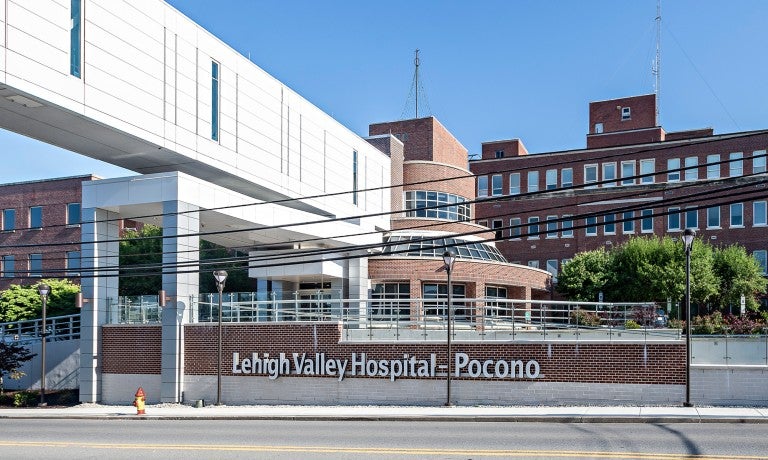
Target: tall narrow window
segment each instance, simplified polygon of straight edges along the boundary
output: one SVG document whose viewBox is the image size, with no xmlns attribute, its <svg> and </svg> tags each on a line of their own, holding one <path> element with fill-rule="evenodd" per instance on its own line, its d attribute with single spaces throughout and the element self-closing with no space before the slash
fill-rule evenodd
<svg viewBox="0 0 768 460">
<path fill-rule="evenodd" d="M 612 235 L 616 233 L 615 218 L 615 214 L 608 214 L 604 216 L 604 234 L 608 235 L 608 234 Z"/>
<path fill-rule="evenodd" d="M 718 179 L 720 176 L 720 169 L 721 165 L 719 164 L 720 160 L 720 154 L 713 154 L 711 155 L 707 155 L 707 179 Z"/>
<path fill-rule="evenodd" d="M 79 78 L 81 77 L 81 0 L 71 0 L 71 17 L 70 40 L 70 74 Z"/>
<path fill-rule="evenodd" d="M 528 179 L 527 190 L 529 193 L 534 192 L 538 192 L 539 188 L 539 175 L 538 171 L 529 171 L 527 177 Z"/>
<path fill-rule="evenodd" d="M 4 209 L 2 216 L 2 231 L 14 231 L 16 227 L 15 218 L 16 214 L 15 209 Z"/>
<path fill-rule="evenodd" d="M 729 177 L 737 177 L 743 175 L 743 152 L 735 152 L 729 154 Z"/>
<path fill-rule="evenodd" d="M 219 128 L 220 106 L 220 89 L 219 85 L 220 81 L 219 63 L 213 60 L 211 63 L 211 139 L 218 141 L 219 139 Z"/>
<path fill-rule="evenodd" d="M 641 174 L 640 182 L 644 184 L 649 183 L 653 183 L 655 182 L 653 173 L 655 172 L 655 159 L 645 159 L 640 161 L 640 176 Z"/>
<path fill-rule="evenodd" d="M 584 165 L 584 183 L 587 188 L 592 188 L 596 186 L 589 184 L 595 184 L 598 180 L 598 167 L 595 163 L 590 165 Z"/>
<path fill-rule="evenodd" d="M 730 205 L 730 227 L 743 227 L 744 223 L 743 203 L 734 203 Z"/>
<path fill-rule="evenodd" d="M 29 227 L 32 229 L 38 229 L 42 228 L 42 207 L 38 206 L 29 208 Z"/>
<path fill-rule="evenodd" d="M 621 176 L 623 179 L 621 183 L 623 185 L 631 185 L 635 184 L 635 178 L 634 180 L 635 172 L 635 161 L 626 161 L 621 163 Z"/>
<path fill-rule="evenodd" d="M 573 187 L 573 168 L 563 168 L 561 171 L 561 186 L 564 188 Z"/>
<path fill-rule="evenodd" d="M 625 234 L 629 234 L 634 232 L 634 211 L 624 211 L 622 218 L 623 222 L 622 223 L 622 232 Z"/>
<path fill-rule="evenodd" d="M 756 250 L 753 252 L 753 256 L 757 261 L 759 266 L 762 274 L 764 275 L 767 273 L 768 265 L 768 251 L 764 250 Z"/>
<path fill-rule="evenodd" d="M 66 267 L 68 276 L 80 276 L 81 260 L 81 255 L 80 251 L 68 251 L 66 254 Z"/>
<path fill-rule="evenodd" d="M 539 217 L 528 217 L 528 239 L 539 239 Z"/>
<path fill-rule="evenodd" d="M 764 226 L 768 225 L 766 204 L 766 201 L 757 201 L 753 203 L 753 226 Z"/>
<path fill-rule="evenodd" d="M 352 192 L 353 190 L 352 196 L 353 204 L 356 205 L 358 204 L 358 152 L 355 150 L 353 150 L 352 163 Z"/>
<path fill-rule="evenodd" d="M 557 169 L 551 169 L 546 171 L 545 177 L 546 181 L 546 190 L 553 190 L 557 188 Z"/>
<path fill-rule="evenodd" d="M 597 234 L 597 217 L 592 216 L 594 217 L 588 217 L 585 219 L 586 225 L 585 234 L 588 236 L 596 236 Z"/>
<path fill-rule="evenodd" d="M 753 151 L 753 174 L 764 173 L 766 172 L 766 150 Z"/>
<path fill-rule="evenodd" d="M 616 163 L 602 163 L 603 180 L 604 182 L 602 186 L 605 187 L 612 187 L 617 185 L 616 182 L 605 182 L 611 180 L 616 179 Z"/>
<path fill-rule="evenodd" d="M 520 194 L 521 190 L 520 181 L 520 173 L 511 173 L 509 176 L 509 191 L 510 195 L 515 195 Z"/>
<path fill-rule="evenodd" d="M 521 234 L 521 218 L 511 218 L 510 221 L 510 238 L 519 238 Z"/>
<path fill-rule="evenodd" d="M 546 234 L 546 238 L 557 238 L 558 234 L 558 224 L 556 221 L 558 217 L 556 215 L 546 216 L 546 228 L 547 232 Z"/>
<path fill-rule="evenodd" d="M 698 208 L 688 208 L 685 212 L 685 224 L 686 228 L 694 229 L 698 229 Z"/>
<path fill-rule="evenodd" d="M 492 189 L 492 196 L 499 196 L 503 194 L 502 178 L 502 174 L 493 174 L 492 177 L 492 183 L 491 181 Z"/>
<path fill-rule="evenodd" d="M 67 206 L 67 214 L 66 219 L 67 225 L 73 226 L 80 225 L 81 221 L 81 207 L 80 203 L 69 203 Z"/>
<path fill-rule="evenodd" d="M 488 177 L 484 175 L 477 177 L 477 197 L 488 197 Z"/>
<path fill-rule="evenodd" d="M 698 157 L 685 157 L 685 172 L 684 176 L 686 181 L 693 181 L 698 180 Z"/>
<path fill-rule="evenodd" d="M 681 229 L 680 208 L 676 207 L 672 208 L 668 208 L 668 231 L 680 231 Z"/>
<path fill-rule="evenodd" d="M 680 158 L 671 158 L 667 160 L 667 164 L 668 176 L 667 178 L 668 182 L 676 182 L 680 181 Z"/>
<path fill-rule="evenodd" d="M 720 207 L 718 206 L 707 208 L 707 228 L 720 228 Z"/>
<path fill-rule="evenodd" d="M 561 226 L 562 224 L 562 230 L 561 234 L 563 238 L 572 238 L 573 236 L 573 221 L 571 220 L 563 220 Z M 569 215 L 563 215 L 563 218 L 572 217 Z"/>
<path fill-rule="evenodd" d="M 15 277 L 15 257 L 12 255 L 3 255 L 2 258 L 2 278 L 11 278 Z"/>
<path fill-rule="evenodd" d="M 649 209 L 641 210 L 641 233 L 653 233 L 653 211 Z"/>
<path fill-rule="evenodd" d="M 42 277 L 42 270 L 43 258 L 42 254 L 36 253 L 38 254 L 29 254 L 29 275 L 33 277 Z"/>
</svg>

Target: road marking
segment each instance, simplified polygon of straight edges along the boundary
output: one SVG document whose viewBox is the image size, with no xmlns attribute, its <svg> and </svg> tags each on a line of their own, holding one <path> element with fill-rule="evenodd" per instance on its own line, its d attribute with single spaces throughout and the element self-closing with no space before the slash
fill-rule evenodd
<svg viewBox="0 0 768 460">
<path fill-rule="evenodd" d="M 73 447 L 98 449 L 153 450 L 198 451 L 222 451 L 324 453 L 368 454 L 375 455 L 442 455 L 478 457 L 579 458 L 602 458 L 652 460 L 689 459 L 704 460 L 727 459 L 744 460 L 768 460 L 766 456 L 748 456 L 657 453 L 583 451 L 537 450 L 452 449 L 348 447 L 274 445 L 262 445 L 258 446 L 244 445 L 134 444 L 110 443 L 46 441 L 0 441 L 0 446 L 13 447 Z"/>
</svg>

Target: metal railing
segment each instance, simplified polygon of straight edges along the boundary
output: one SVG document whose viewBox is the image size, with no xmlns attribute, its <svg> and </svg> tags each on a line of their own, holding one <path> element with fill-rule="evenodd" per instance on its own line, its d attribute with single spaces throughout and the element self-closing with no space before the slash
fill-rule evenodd
<svg viewBox="0 0 768 460">
<path fill-rule="evenodd" d="M 43 334 L 42 319 L 33 319 L 24 321 L 0 323 L 0 340 L 6 343 L 16 343 L 22 345 L 41 341 Z M 75 340 L 80 338 L 80 314 L 69 315 L 56 317 L 50 317 L 46 319 L 45 332 L 47 342 L 69 340 Z"/>
</svg>

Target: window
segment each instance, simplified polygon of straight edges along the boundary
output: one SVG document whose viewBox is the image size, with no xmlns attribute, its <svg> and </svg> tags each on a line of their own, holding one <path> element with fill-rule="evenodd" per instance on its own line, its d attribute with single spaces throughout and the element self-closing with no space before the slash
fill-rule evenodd
<svg viewBox="0 0 768 460">
<path fill-rule="evenodd" d="M 546 171 L 545 177 L 546 181 L 546 190 L 553 190 L 557 188 L 557 169 L 551 169 Z"/>
<path fill-rule="evenodd" d="M 763 226 L 768 225 L 767 216 L 767 210 L 766 201 L 757 201 L 753 203 L 753 226 Z"/>
<path fill-rule="evenodd" d="M 528 192 L 537 192 L 539 189 L 539 175 L 538 171 L 529 171 L 527 176 L 528 180 L 527 189 Z"/>
<path fill-rule="evenodd" d="M 459 196 L 452 194 L 443 192 L 416 190 L 409 190 L 405 192 L 405 201 L 406 217 L 426 217 L 437 218 L 455 221 L 467 221 L 471 220 L 471 208 L 464 197 Z M 436 206 L 445 206 L 441 208 L 433 208 Z"/>
<path fill-rule="evenodd" d="M 546 238 L 558 238 L 558 223 L 555 221 L 559 218 L 555 215 L 551 215 L 546 217 L 546 228 L 547 232 L 546 234 Z"/>
<path fill-rule="evenodd" d="M 508 303 L 490 300 L 491 299 L 496 299 L 501 300 L 507 298 L 507 289 L 502 287 L 486 286 L 485 291 L 485 296 L 486 300 L 485 305 L 485 313 L 487 317 L 494 317 L 509 316 L 512 312 Z"/>
<path fill-rule="evenodd" d="M 730 227 L 744 227 L 743 203 L 734 203 L 730 205 Z"/>
<path fill-rule="evenodd" d="M 685 157 L 685 181 L 693 181 L 698 180 L 698 157 Z"/>
<path fill-rule="evenodd" d="M 42 277 L 42 254 L 29 254 L 29 275 L 33 277 Z"/>
<path fill-rule="evenodd" d="M 687 208 L 685 214 L 685 222 L 686 228 L 694 229 L 698 229 L 698 208 Z"/>
<path fill-rule="evenodd" d="M 532 261 L 528 261 L 527 265 L 532 268 L 539 268 L 539 261 L 537 260 L 530 260 Z"/>
<path fill-rule="evenodd" d="M 760 265 L 761 273 L 764 275 L 768 273 L 768 254 L 766 250 L 755 250 L 753 253 L 753 257 L 757 260 L 759 267 Z"/>
<path fill-rule="evenodd" d="M 604 131 L 604 127 L 603 123 L 595 123 L 594 126 L 594 134 L 602 134 Z"/>
<path fill-rule="evenodd" d="M 680 158 L 671 158 L 667 160 L 667 167 L 668 173 L 667 182 L 676 182 L 680 181 Z"/>
<path fill-rule="evenodd" d="M 737 177 L 743 175 L 743 152 L 735 152 L 729 154 L 729 177 Z"/>
<path fill-rule="evenodd" d="M 520 218 L 510 218 L 510 238 L 519 239 L 521 233 L 521 229 L 522 223 Z"/>
<path fill-rule="evenodd" d="M 477 177 L 477 197 L 488 197 L 488 177 L 484 175 Z"/>
<path fill-rule="evenodd" d="M 653 211 L 648 209 L 641 211 L 641 233 L 653 233 Z"/>
<path fill-rule="evenodd" d="M 720 228 L 720 209 L 719 205 L 714 207 L 707 208 L 707 228 Z"/>
<path fill-rule="evenodd" d="M 563 168 L 561 171 L 561 185 L 563 188 L 572 187 L 573 185 L 573 168 Z"/>
<path fill-rule="evenodd" d="M 426 301 L 424 303 L 425 314 L 428 316 L 446 316 L 446 305 L 448 288 L 446 284 L 427 284 L 425 283 L 422 288 L 422 295 L 424 299 L 436 299 L 430 302 Z M 452 299 L 461 299 L 465 298 L 465 286 L 461 284 L 452 283 Z M 457 320 L 460 317 L 466 317 L 466 311 L 463 307 L 464 303 L 460 301 L 453 300 L 453 306 Z"/>
<path fill-rule="evenodd" d="M 509 176 L 509 191 L 510 195 L 516 195 L 521 193 L 520 177 L 520 173 L 511 173 Z"/>
<path fill-rule="evenodd" d="M 220 80 L 219 71 L 219 63 L 215 61 L 211 61 L 211 139 L 217 141 L 219 140 L 220 96 L 220 91 L 219 84 Z"/>
<path fill-rule="evenodd" d="M 495 151 L 495 158 L 499 159 L 504 157 L 504 150 L 499 150 Z"/>
<path fill-rule="evenodd" d="M 376 320 L 389 320 L 397 318 L 406 319 L 410 317 L 410 304 L 408 300 L 410 297 L 410 283 L 385 283 L 375 284 L 372 290 L 371 315 L 371 319 Z"/>
<path fill-rule="evenodd" d="M 12 255 L 3 255 L 2 258 L 2 274 L 3 278 L 11 278 L 15 277 L 15 257 Z"/>
<path fill-rule="evenodd" d="M 80 276 L 81 260 L 81 255 L 80 251 L 70 251 L 66 253 L 66 267 L 68 276 Z"/>
<path fill-rule="evenodd" d="M 616 179 L 616 163 L 603 163 L 602 167 L 603 177 L 603 182 Z M 607 182 L 602 185 L 604 187 L 612 187 L 617 185 L 616 182 Z"/>
<path fill-rule="evenodd" d="M 668 231 L 681 231 L 681 221 L 680 208 L 676 207 L 668 208 Z"/>
<path fill-rule="evenodd" d="M 588 236 L 596 236 L 597 234 L 597 217 L 588 217 L 585 219 L 586 225 L 585 234 Z"/>
<path fill-rule="evenodd" d="M 640 175 L 642 176 L 640 179 L 640 183 L 646 184 L 647 183 L 653 183 L 655 182 L 653 173 L 655 172 L 655 159 L 645 159 L 640 161 Z"/>
<path fill-rule="evenodd" d="M 353 150 L 352 161 L 352 201 L 354 205 L 358 205 L 358 152 L 355 150 Z"/>
<path fill-rule="evenodd" d="M 584 165 L 584 183 L 585 185 L 597 183 L 598 179 L 598 166 L 595 164 L 591 165 Z M 591 188 L 596 187 L 593 185 L 586 188 Z"/>
<path fill-rule="evenodd" d="M 573 220 L 567 220 L 565 219 L 571 217 L 571 215 L 563 215 L 563 220 L 561 225 L 562 229 L 561 236 L 564 238 L 573 238 Z"/>
<path fill-rule="evenodd" d="M 71 4 L 70 47 L 70 74 L 78 78 L 81 78 L 81 0 L 71 0 Z"/>
<path fill-rule="evenodd" d="M 553 282 L 557 282 L 558 268 L 558 260 L 556 259 L 550 259 L 546 261 L 546 271 L 550 273 L 551 274 L 553 278 Z"/>
<path fill-rule="evenodd" d="M 621 110 L 621 119 L 622 121 L 626 121 L 631 119 L 631 111 L 630 107 L 622 107 Z"/>
<path fill-rule="evenodd" d="M 623 219 L 622 226 L 622 233 L 627 234 L 634 233 L 634 211 L 624 211 L 622 218 Z"/>
<path fill-rule="evenodd" d="M 616 233 L 615 218 L 615 214 L 608 214 L 604 216 L 604 234 L 611 234 L 611 235 Z"/>
<path fill-rule="evenodd" d="M 42 207 L 38 206 L 29 208 L 29 223 L 30 221 L 29 227 L 32 229 L 40 229 L 42 226 Z"/>
<path fill-rule="evenodd" d="M 635 161 L 623 161 L 621 164 L 621 175 L 622 179 L 621 185 L 631 185 L 635 184 L 635 178 L 634 180 L 635 172 Z"/>
<path fill-rule="evenodd" d="M 528 239 L 538 239 L 539 237 L 538 232 L 539 234 L 539 227 L 538 223 L 539 221 L 539 217 L 528 217 Z"/>
<path fill-rule="evenodd" d="M 712 155 L 707 155 L 707 179 L 718 179 L 720 176 L 720 154 L 714 154 Z"/>
<path fill-rule="evenodd" d="M 753 151 L 753 174 L 764 173 L 766 172 L 766 150 Z"/>
<path fill-rule="evenodd" d="M 5 209 L 2 216 L 3 220 L 2 225 L 2 231 L 14 231 L 16 227 L 15 220 L 15 216 L 16 214 L 15 209 Z"/>
<path fill-rule="evenodd" d="M 81 207 L 80 203 L 68 203 L 67 206 L 67 219 L 66 223 L 71 226 L 80 225 L 81 221 Z"/>
<path fill-rule="evenodd" d="M 497 239 L 501 239 L 503 230 L 502 229 L 503 225 L 503 221 L 500 219 L 496 219 L 492 221 L 492 228 L 494 231 L 496 240 Z"/>
<path fill-rule="evenodd" d="M 491 179 L 492 191 L 492 196 L 499 196 L 503 194 L 502 178 L 502 174 L 494 174 Z"/>
</svg>

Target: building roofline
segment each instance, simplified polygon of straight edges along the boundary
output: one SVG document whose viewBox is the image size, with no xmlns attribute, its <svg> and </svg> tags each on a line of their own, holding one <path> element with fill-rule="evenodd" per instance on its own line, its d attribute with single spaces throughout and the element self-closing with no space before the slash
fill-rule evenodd
<svg viewBox="0 0 768 460">
<path fill-rule="evenodd" d="M 653 93 L 647 93 L 645 94 L 636 95 L 630 96 L 626 96 L 622 97 L 605 99 L 601 100 L 590 101 L 589 104 L 606 102 L 620 100 L 625 99 L 629 99 L 648 96 L 655 96 L 655 94 Z"/>
<path fill-rule="evenodd" d="M 0 184 L 0 187 L 24 185 L 38 183 L 42 183 L 60 181 L 79 179 L 96 180 L 100 180 L 104 178 L 91 174 L 86 175 L 81 175 L 71 176 L 52 178 L 42 179 L 38 179 L 26 181 L 15 182 L 11 182 Z"/>
</svg>

